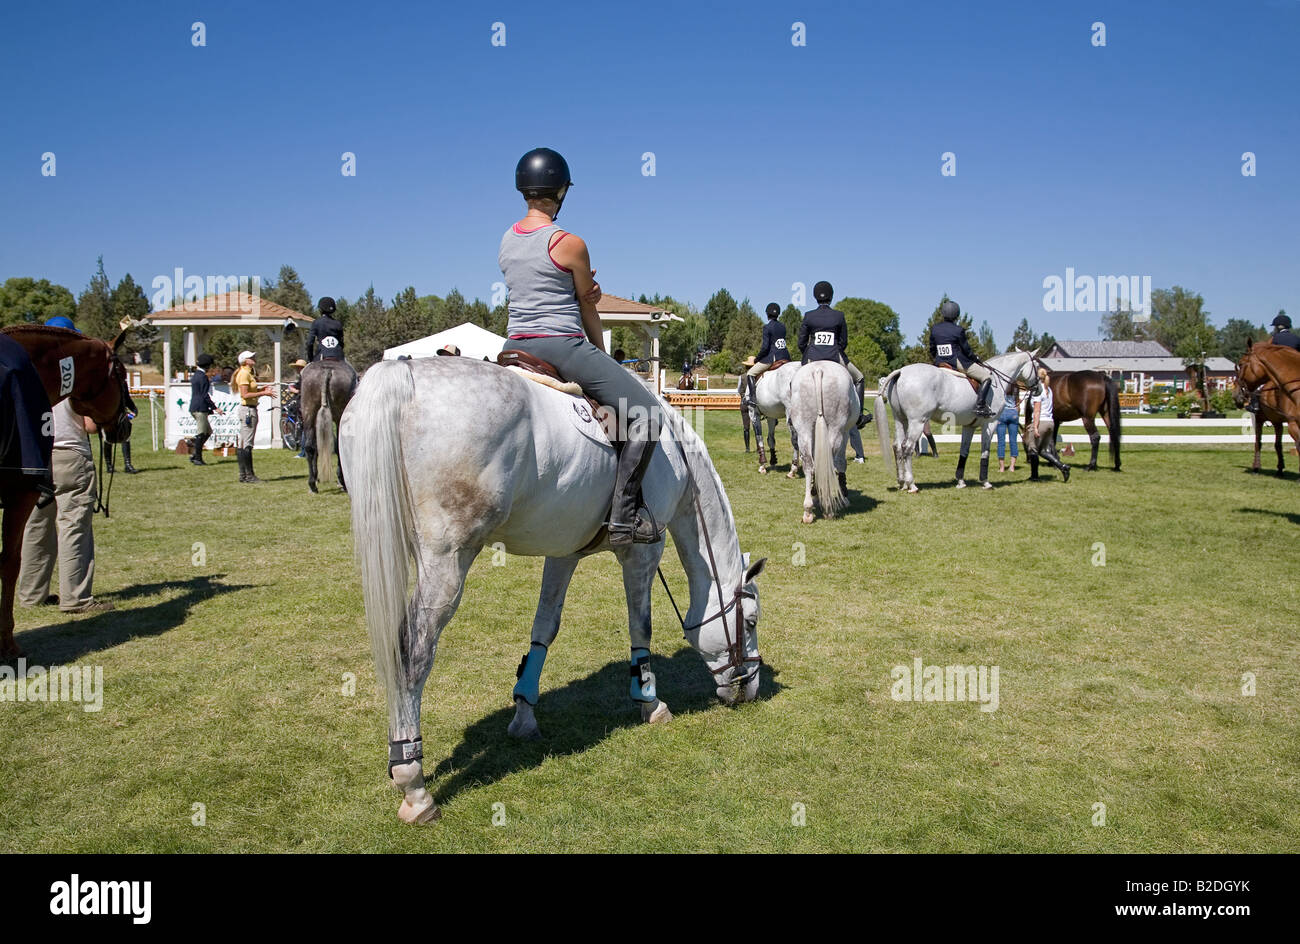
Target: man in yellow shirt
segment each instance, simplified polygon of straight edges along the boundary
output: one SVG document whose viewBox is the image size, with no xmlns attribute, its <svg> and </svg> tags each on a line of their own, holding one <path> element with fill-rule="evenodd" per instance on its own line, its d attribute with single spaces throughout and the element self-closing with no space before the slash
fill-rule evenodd
<svg viewBox="0 0 1300 944">
<path fill-rule="evenodd" d="M 255 378 L 256 356 L 254 352 L 245 350 L 238 355 L 239 367 L 231 380 L 231 388 L 240 398 L 241 405 L 237 408 L 238 434 L 236 454 L 239 466 L 241 483 L 260 483 L 253 470 L 252 452 L 258 420 L 257 402 L 260 397 L 275 395 L 275 389 L 261 386 Z"/>
</svg>

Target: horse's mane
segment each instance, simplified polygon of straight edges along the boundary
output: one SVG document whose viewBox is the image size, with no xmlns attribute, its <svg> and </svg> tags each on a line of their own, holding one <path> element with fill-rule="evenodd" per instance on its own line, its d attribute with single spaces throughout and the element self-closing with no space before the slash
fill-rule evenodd
<svg viewBox="0 0 1300 944">
<path fill-rule="evenodd" d="M 738 532 L 729 498 L 703 439 L 691 428 L 685 417 L 659 398 L 666 416 L 670 417 L 672 436 L 680 443 L 692 476 L 699 487 L 700 499 L 703 504 L 716 501 L 732 533 L 737 535 L 737 550 L 739 550 Z M 709 488 L 701 479 L 706 472 L 713 487 Z"/>
</svg>

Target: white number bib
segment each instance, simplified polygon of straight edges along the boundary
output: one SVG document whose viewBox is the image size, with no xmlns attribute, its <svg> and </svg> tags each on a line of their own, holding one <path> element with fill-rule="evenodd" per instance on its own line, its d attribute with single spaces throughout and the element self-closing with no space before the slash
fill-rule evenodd
<svg viewBox="0 0 1300 944">
<path fill-rule="evenodd" d="M 774 347 L 780 350 L 786 350 L 787 348 L 786 340 L 783 338 L 777 338 L 774 344 Z"/>
<path fill-rule="evenodd" d="M 937 344 L 937 352 L 939 357 L 951 357 L 953 354 L 952 344 Z"/>
<path fill-rule="evenodd" d="M 328 336 L 320 339 L 320 345 L 324 348 L 332 349 L 338 346 L 339 342 L 334 336 Z"/>
<path fill-rule="evenodd" d="M 814 345 L 819 346 L 829 346 L 834 344 L 834 331 L 816 331 L 814 334 Z"/>
</svg>

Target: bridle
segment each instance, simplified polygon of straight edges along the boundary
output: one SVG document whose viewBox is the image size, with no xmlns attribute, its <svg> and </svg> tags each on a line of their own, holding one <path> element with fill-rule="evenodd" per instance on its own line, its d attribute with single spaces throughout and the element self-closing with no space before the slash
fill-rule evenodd
<svg viewBox="0 0 1300 944">
<path fill-rule="evenodd" d="M 115 457 L 116 451 L 116 443 L 108 441 L 101 426 L 98 433 L 100 442 L 99 465 L 97 472 L 97 492 L 94 513 L 103 512 L 106 519 L 110 517 L 109 505 L 112 483 L 116 467 Z M 113 421 L 113 428 L 118 431 L 137 415 L 130 409 L 134 404 L 131 398 L 124 368 L 114 357 L 110 374 L 117 382 L 119 387 L 119 404 L 117 413 Z M 106 481 L 103 471 L 106 450 L 108 455 L 109 472 Z"/>
<path fill-rule="evenodd" d="M 705 519 L 699 489 L 679 437 L 674 434 L 674 440 L 682 458 L 708 557 L 710 570 L 717 593 L 719 609 L 712 615 L 691 626 L 687 626 L 663 575 L 661 566 L 656 568 L 659 578 L 672 604 L 684 634 L 697 631 L 715 620 L 721 620 L 726 645 L 727 667 L 733 669 L 729 685 L 738 691 L 757 675 L 761 662 L 761 656 L 748 656 L 745 651 L 745 623 L 742 599 L 756 599 L 756 594 L 745 589 L 743 581 L 736 587 L 729 603 L 724 600 L 722 582 Z M 727 616 L 734 611 L 734 635 L 731 630 Z"/>
<path fill-rule="evenodd" d="M 1018 379 L 1012 377 L 987 362 L 981 362 L 988 370 L 1002 380 L 1004 393 L 1019 383 Z M 1036 355 L 1031 352 L 1020 351 L 1029 355 L 1029 365 L 1031 369 L 1031 378 L 1036 389 L 1043 385 L 1037 374 L 1037 370 L 1041 365 Z M 1030 389 L 1031 394 L 1035 392 Z"/>
</svg>

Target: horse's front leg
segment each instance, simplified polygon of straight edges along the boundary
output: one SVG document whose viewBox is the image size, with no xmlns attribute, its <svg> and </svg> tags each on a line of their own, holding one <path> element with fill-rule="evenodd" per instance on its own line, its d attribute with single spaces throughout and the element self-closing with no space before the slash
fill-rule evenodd
<svg viewBox="0 0 1300 944">
<path fill-rule="evenodd" d="M 1251 472 L 1259 472 L 1261 468 L 1262 431 L 1265 421 L 1259 410 L 1253 415 L 1254 429 L 1254 457 Z M 1279 459 L 1280 457 L 1280 442 L 1281 428 L 1274 423 L 1279 442 Z"/>
<path fill-rule="evenodd" d="M 980 480 L 983 488 L 988 489 L 994 488 L 988 476 L 990 453 L 990 446 L 994 433 L 996 421 L 992 423 L 986 423 L 981 431 Z"/>
<path fill-rule="evenodd" d="M 339 486 L 342 492 L 347 493 L 346 483 L 344 478 L 341 457 L 341 453 L 339 447 L 339 440 L 337 428 L 335 429 L 335 460 L 337 464 L 338 480 Z"/>
<path fill-rule="evenodd" d="M 956 479 L 956 487 L 961 488 L 965 488 L 964 474 L 973 435 L 973 427 L 967 426 L 962 428 L 962 438 L 960 446 L 960 453 L 955 475 Z"/>
<path fill-rule="evenodd" d="M 314 418 L 310 423 L 303 419 L 301 430 L 302 439 L 301 443 L 306 459 L 308 470 L 308 482 L 309 490 L 314 493 L 318 492 L 317 484 L 318 478 L 318 452 Z M 328 456 L 325 461 L 329 461 Z"/>
<path fill-rule="evenodd" d="M 766 473 L 768 469 L 768 459 L 764 444 L 762 432 L 762 415 L 756 406 L 751 406 L 751 419 L 750 424 L 753 428 L 760 473 Z"/>
<path fill-rule="evenodd" d="M 419 553 L 416 586 L 408 605 L 400 636 L 400 677 L 389 682 L 390 717 L 389 772 L 395 787 L 404 794 L 398 817 L 410 824 L 423 824 L 438 818 L 441 813 L 426 786 L 422 767 L 421 708 L 422 692 L 434 661 L 440 633 L 453 616 L 460 601 L 464 579 L 479 548 L 462 548 L 447 554 Z"/>
<path fill-rule="evenodd" d="M 664 548 L 664 541 L 653 544 L 634 545 L 619 550 L 618 557 L 622 566 L 629 624 L 631 677 L 629 686 L 630 698 L 639 705 L 642 721 L 649 723 L 665 723 L 673 718 L 666 704 L 658 698 L 654 675 L 650 668 L 651 617 L 651 593 L 655 572 Z"/>
<path fill-rule="evenodd" d="M 1091 449 L 1090 460 L 1086 468 L 1089 472 L 1097 470 L 1097 456 L 1099 447 L 1100 435 L 1097 429 L 1094 417 L 1083 416 L 1082 421 L 1089 439 Z M 1058 432 L 1060 428 L 1058 425 Z"/>
<path fill-rule="evenodd" d="M 23 490 L 5 495 L 2 530 L 0 534 L 0 585 L 0 663 L 22 657 L 24 653 L 17 645 L 14 638 L 15 621 L 14 616 L 16 588 L 19 577 L 23 539 L 26 524 L 35 506 L 38 496 L 37 492 Z"/>
<path fill-rule="evenodd" d="M 1277 459 L 1277 475 L 1282 476 L 1284 472 L 1283 445 L 1283 430 L 1280 424 L 1274 423 L 1275 439 L 1275 448 Z M 1258 453 L 1259 453 L 1257 437 L 1256 464 L 1256 471 L 1259 467 Z"/>
<path fill-rule="evenodd" d="M 775 444 L 776 438 L 775 433 L 778 420 L 769 417 L 768 422 L 768 447 L 771 466 L 778 463 Z"/>
<path fill-rule="evenodd" d="M 544 565 L 541 591 L 532 629 L 530 649 L 521 662 L 517 674 L 517 682 L 512 692 L 516 708 L 515 715 L 506 730 L 510 736 L 526 739 L 537 739 L 541 737 L 534 710 L 539 698 L 540 676 L 550 645 L 557 636 L 567 589 L 580 558 L 575 556 L 562 558 L 547 558 Z"/>
<path fill-rule="evenodd" d="M 792 479 L 796 477 L 802 467 L 802 463 L 799 451 L 797 435 L 794 425 L 790 423 L 787 414 L 787 424 L 790 432 L 791 452 L 791 464 L 786 477 Z"/>
</svg>

